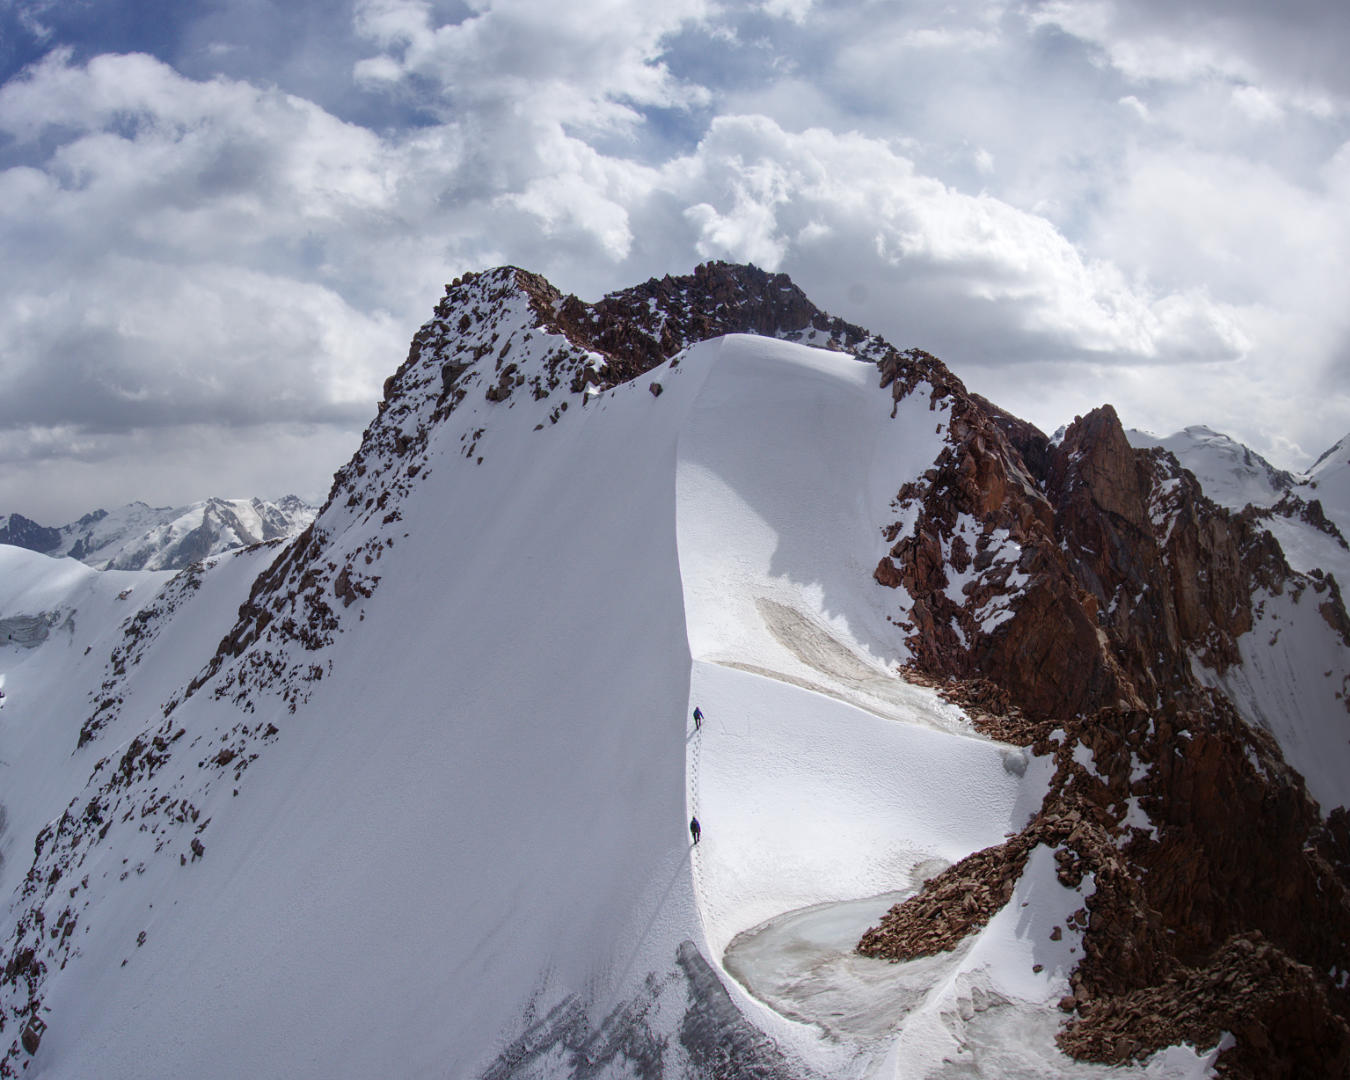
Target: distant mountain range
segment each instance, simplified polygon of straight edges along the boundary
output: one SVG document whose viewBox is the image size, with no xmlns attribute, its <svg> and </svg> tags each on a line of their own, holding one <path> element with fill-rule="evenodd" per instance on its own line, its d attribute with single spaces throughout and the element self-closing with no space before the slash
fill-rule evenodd
<svg viewBox="0 0 1350 1080">
<path fill-rule="evenodd" d="M 98 509 L 62 527 L 43 526 L 19 514 L 0 516 L 0 543 L 9 544 L 55 557 L 70 556 L 96 569 L 141 570 L 178 570 L 206 557 L 262 542 L 294 537 L 312 521 L 318 509 L 291 494 L 276 500 L 211 498 L 181 507 L 153 507 L 138 501 L 111 511 Z"/>
</svg>

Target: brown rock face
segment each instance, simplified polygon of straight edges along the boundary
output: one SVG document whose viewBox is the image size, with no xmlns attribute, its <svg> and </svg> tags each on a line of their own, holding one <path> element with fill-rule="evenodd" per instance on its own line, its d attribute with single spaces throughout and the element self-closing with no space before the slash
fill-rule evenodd
<svg viewBox="0 0 1350 1080">
<path fill-rule="evenodd" d="M 1053 756 L 1056 768 L 1049 795 L 1031 824 L 1003 844 L 972 855 L 933 879 L 916 897 L 896 907 L 858 945 L 863 954 L 905 960 L 951 948 L 1005 905 L 1033 847 L 1043 843 L 1054 851 L 1061 883 L 1076 887 L 1089 872 L 1096 887 L 1067 929 L 1082 931 L 1083 961 L 1070 979 L 1073 992 L 1064 1009 L 1077 1014 L 1058 1038 L 1064 1051 L 1109 1064 L 1140 1058 L 1177 1041 L 1212 1047 L 1223 1030 L 1239 1034 L 1239 1044 L 1220 1057 L 1224 1076 L 1343 1076 L 1350 1045 L 1346 994 L 1324 976 L 1346 963 L 1350 926 L 1350 831 L 1340 810 L 1325 825 L 1270 737 L 1251 729 L 1222 697 L 1205 691 L 1158 711 L 1103 711 L 1054 741 L 1043 735 L 1033 749 Z M 1131 799 L 1149 808 L 1151 830 L 1126 824 Z"/>
<path fill-rule="evenodd" d="M 991 734 L 1030 743 L 1056 760 L 1056 773 L 1041 811 L 1021 833 L 948 869 L 864 936 L 860 951 L 900 959 L 942 951 L 983 925 L 1006 901 L 1035 844 L 1051 847 L 1066 885 L 1091 872 L 1095 885 L 1081 927 L 1085 957 L 1072 977 L 1071 1021 L 1059 1037 L 1065 1051 L 1094 1061 L 1125 1062 L 1181 1040 L 1212 1047 L 1222 1030 L 1239 1038 L 1219 1059 L 1224 1076 L 1347 1076 L 1350 997 L 1328 973 L 1345 969 L 1350 955 L 1350 832 L 1342 809 L 1325 820 L 1272 739 L 1244 722 L 1227 698 L 1196 683 L 1191 657 L 1220 672 L 1238 660 L 1237 638 L 1252 628 L 1254 593 L 1310 587 L 1325 595 L 1333 630 L 1346 618 L 1333 582 L 1296 576 L 1255 514 L 1232 515 L 1205 500 L 1194 478 L 1165 452 L 1133 450 L 1109 405 L 1075 421 L 1059 444 L 950 383 L 952 419 L 947 446 L 928 475 L 899 491 L 898 505 L 918 518 L 886 531 L 893 546 L 873 575 L 882 586 L 904 589 L 913 603 L 905 631 L 916 672 L 962 702 Z M 1148 831 L 1125 824 L 1140 808 L 1152 819 Z M 955 573 L 966 579 L 959 603 L 949 593 Z M 1074 760 L 1088 750 L 1093 770 Z"/>
<path fill-rule="evenodd" d="M 920 506 L 918 523 L 898 540 L 874 576 L 883 584 L 904 587 L 915 603 L 910 648 L 919 668 L 931 674 L 986 677 L 1005 688 L 1026 714 L 1041 718 L 1081 715 L 1103 707 L 1156 707 L 1167 694 L 1192 687 L 1189 651 L 1220 672 L 1237 659 L 1236 639 L 1252 627 L 1252 592 L 1259 586 L 1280 590 L 1293 576 L 1274 541 L 1251 516 L 1230 514 L 1204 499 L 1194 478 L 1164 452 L 1132 450 L 1113 409 L 1106 405 L 1072 424 L 1058 447 L 1034 430 L 955 388 L 950 443 L 922 484 L 909 485 L 898 494 L 902 509 Z M 963 514 L 978 524 L 974 563 L 981 576 L 956 603 L 945 594 L 951 570 L 963 571 L 954 525 Z M 1015 593 L 1010 618 L 981 621 L 993 597 Z M 999 545 L 1018 554 L 1015 566 L 990 554 Z"/>
</svg>

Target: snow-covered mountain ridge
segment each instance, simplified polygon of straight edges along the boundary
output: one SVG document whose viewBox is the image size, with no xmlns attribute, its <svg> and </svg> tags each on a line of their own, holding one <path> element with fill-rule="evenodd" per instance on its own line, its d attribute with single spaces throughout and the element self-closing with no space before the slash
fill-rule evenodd
<svg viewBox="0 0 1350 1080">
<path fill-rule="evenodd" d="M 1126 432 L 1130 443 L 1137 448 L 1159 447 L 1172 453 L 1180 463 L 1194 474 L 1209 498 L 1230 510 L 1239 511 L 1249 504 L 1271 506 L 1299 482 L 1299 477 L 1287 470 L 1279 469 L 1251 449 L 1228 436 L 1202 425 L 1194 425 L 1163 439 L 1135 428 Z"/>
<path fill-rule="evenodd" d="M 1056 1002 L 1072 1016 L 1061 1045 L 1122 1075 L 1197 1075 L 1219 1050 L 1232 1076 L 1345 1062 L 1346 846 L 1345 812 L 1344 607 L 1333 582 L 1289 567 L 1268 533 L 1208 502 L 1172 457 L 1133 451 L 1109 408 L 1086 416 L 1058 445 L 969 393 L 937 360 L 820 314 L 785 277 L 716 264 L 586 305 L 511 267 L 455 282 L 387 386 L 378 414 L 311 527 L 288 546 L 220 556 L 177 578 L 51 573 L 11 551 L 0 615 L 57 612 L 56 628 L 37 650 L 4 649 L 3 755 L 23 770 L 6 792 L 0 883 L 14 889 L 0 990 L 12 1072 L 24 1061 L 43 1075 L 763 1076 L 1107 1075 L 1055 1052 Z M 862 1029 L 797 1001 L 780 1007 L 729 975 L 728 955 L 788 911 L 918 889 L 882 926 L 881 952 L 913 959 L 870 969 Z M 31 1060 L 19 1035 L 36 1015 L 48 1025 Z M 705 822 L 702 844 L 688 848 L 688 814 Z"/>
<path fill-rule="evenodd" d="M 317 509 L 291 494 L 277 500 L 212 498 L 182 507 L 153 508 L 139 501 L 112 511 L 97 510 L 61 527 L 41 526 L 16 513 L 0 517 L 0 541 L 55 557 L 70 556 L 96 569 L 145 570 L 179 570 L 198 560 L 238 548 L 295 536 L 311 521 Z"/>
<path fill-rule="evenodd" d="M 1276 536 L 1286 557 L 1298 571 L 1318 569 L 1335 574 L 1340 583 L 1350 579 L 1350 435 L 1322 454 L 1305 475 L 1277 469 L 1246 446 L 1221 433 L 1199 426 L 1187 428 L 1164 439 L 1134 429 L 1127 433 L 1133 447 L 1160 447 L 1172 453 L 1198 480 L 1207 497 L 1233 512 L 1245 512 Z"/>
</svg>

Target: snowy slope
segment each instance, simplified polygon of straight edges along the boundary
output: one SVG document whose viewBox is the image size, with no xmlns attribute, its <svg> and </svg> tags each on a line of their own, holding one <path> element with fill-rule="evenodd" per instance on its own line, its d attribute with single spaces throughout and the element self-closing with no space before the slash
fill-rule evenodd
<svg viewBox="0 0 1350 1080">
<path fill-rule="evenodd" d="M 1350 531 L 1350 435 L 1347 435 L 1322 455 L 1302 480 L 1301 487 L 1319 499 L 1326 513 L 1340 526 L 1343 533 Z"/>
<path fill-rule="evenodd" d="M 32 854 L 32 838 L 44 824 L 59 816 L 89 774 L 91 751 L 77 751 L 82 724 L 97 713 L 106 727 L 105 742 L 116 746 L 141 729 L 203 652 L 214 647 L 263 562 L 276 552 L 241 553 L 209 562 L 196 574 L 176 578 L 171 572 L 97 572 L 74 560 L 55 560 L 15 547 L 0 544 L 0 620 L 39 616 L 52 627 L 40 646 L 0 645 L 0 679 L 6 694 L 0 717 L 0 757 L 8 763 L 0 796 L 10 826 L 0 834 L 0 887 L 7 895 L 22 878 Z M 124 656 L 129 646 L 141 657 L 137 679 L 120 685 L 111 697 L 100 689 L 110 675 L 109 655 Z M 171 602 L 181 581 L 192 604 Z"/>
<path fill-rule="evenodd" d="M 1254 451 L 1226 435 L 1196 424 L 1166 437 L 1161 437 L 1136 429 L 1129 429 L 1126 433 L 1132 446 L 1139 448 L 1160 447 L 1173 453 L 1183 466 L 1195 474 L 1207 496 L 1216 503 L 1237 512 L 1247 505 L 1272 506 L 1296 484 L 1296 477 L 1286 471 L 1278 469 Z"/>
<path fill-rule="evenodd" d="M 1202 426 L 1192 426 L 1165 438 L 1135 429 L 1126 432 L 1132 446 L 1139 448 L 1159 447 L 1172 453 L 1199 481 L 1207 498 L 1236 513 L 1249 506 L 1270 512 L 1262 515 L 1262 524 L 1276 536 L 1293 568 L 1305 572 L 1317 567 L 1334 572 L 1343 580 L 1350 580 L 1350 549 L 1341 541 L 1350 536 L 1350 436 L 1324 453 L 1307 474 L 1301 476 L 1277 468 L 1246 446 L 1221 433 Z M 1304 513 L 1304 506 L 1316 499 L 1333 529 L 1321 528 Z"/>
<path fill-rule="evenodd" d="M 560 414 L 555 398 L 485 402 L 479 393 L 426 429 L 442 376 L 428 371 L 426 403 L 383 415 L 390 465 L 346 471 L 308 541 L 331 569 L 314 652 L 274 642 L 267 627 L 199 672 L 239 611 L 260 610 L 289 565 L 283 556 L 245 596 L 273 549 L 221 560 L 159 616 L 143 657 L 113 682 L 124 702 L 72 757 L 76 738 L 122 634 L 113 624 L 164 578 L 140 574 L 127 601 L 83 569 L 49 596 L 5 598 L 0 617 L 94 588 L 77 606 L 98 636 L 4 650 L 3 756 L 32 780 L 15 794 L 4 883 L 17 883 L 42 822 L 59 818 L 40 847 L 38 891 L 12 898 L 8 936 L 53 950 L 35 988 L 49 1027 L 28 1076 L 601 1076 L 710 1074 L 716 1054 L 750 1054 L 768 1076 L 899 1074 L 889 1044 L 854 1043 L 772 1012 L 719 967 L 735 935 L 794 907 L 889 892 L 1021 825 L 1044 789 L 1041 768 L 1018 751 L 973 736 L 952 706 L 887 674 L 903 657 L 884 630 L 898 600 L 865 573 L 887 547 L 879 527 L 899 486 L 929 466 L 944 422 L 917 393 L 892 418 L 873 368 L 843 356 L 760 339 L 729 338 L 694 347 L 677 361 Z M 952 967 L 934 971 L 899 1037 L 938 1063 L 976 1000 L 1029 1001 L 1034 1017 L 1064 988 L 1065 956 L 1032 979 L 1029 962 L 1046 951 L 1027 936 L 1082 902 L 1034 859 L 1026 882 L 1037 918 L 997 920 Z M 507 338 L 525 374 L 545 343 L 508 306 L 490 333 Z M 1097 1075 L 1054 1056 L 1050 1024 L 1037 1048 L 1039 1075 Z M 691 852 L 686 826 L 691 811 L 704 821 L 704 841 Z M 297 693 L 275 673 L 316 669 Z M 6 1005 L 22 1005 L 24 985 L 4 986 Z M 377 473 L 392 499 L 364 495 Z M 709 717 L 699 732 L 687 721 L 694 704 Z M 59 937 L 33 935 L 36 911 Z"/>
<path fill-rule="evenodd" d="M 1201 682 L 1224 689 L 1247 721 L 1274 734 L 1285 759 L 1299 771 L 1324 814 L 1339 806 L 1350 806 L 1350 720 L 1350 645 L 1330 632 L 1319 608 L 1327 596 L 1308 589 L 1259 594 L 1253 629 L 1238 640 L 1241 662 L 1219 675 L 1197 664 L 1194 671 Z"/>
</svg>

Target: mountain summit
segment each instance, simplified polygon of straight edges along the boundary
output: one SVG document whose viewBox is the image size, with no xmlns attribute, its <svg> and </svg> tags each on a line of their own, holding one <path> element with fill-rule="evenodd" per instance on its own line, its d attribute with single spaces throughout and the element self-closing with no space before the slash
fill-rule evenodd
<svg viewBox="0 0 1350 1080">
<path fill-rule="evenodd" d="M 1166 447 L 1134 448 L 1109 405 L 1079 418 L 1055 441 L 969 391 L 939 360 L 822 313 L 784 275 L 711 263 L 587 304 L 512 266 L 455 280 L 385 386 L 377 414 L 313 522 L 288 545 L 215 555 L 179 573 L 89 570 L 0 547 L 0 622 L 41 641 L 0 650 L 0 754 L 7 762 L 0 885 L 11 892 L 0 981 L 1 1075 L 93 1076 L 813 1077 L 1199 1075 L 1345 1075 L 1350 1058 L 1349 622 L 1334 569 L 1292 563 L 1256 508 L 1225 509 Z"/>
</svg>

